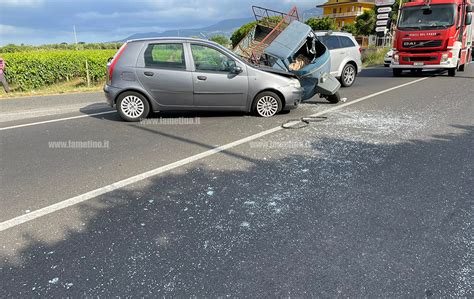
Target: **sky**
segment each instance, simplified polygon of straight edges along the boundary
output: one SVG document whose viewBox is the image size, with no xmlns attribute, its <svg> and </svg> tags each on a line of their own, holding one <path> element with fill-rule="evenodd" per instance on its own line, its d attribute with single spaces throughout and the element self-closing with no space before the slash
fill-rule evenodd
<svg viewBox="0 0 474 299">
<path fill-rule="evenodd" d="M 0 46 L 11 43 L 36 45 L 49 43 L 74 42 L 73 26 L 75 26 L 79 42 L 103 42 L 123 39 L 134 33 L 155 32 L 160 32 L 170 29 L 198 28 L 214 24 L 223 19 L 252 17 L 251 5 L 257 5 L 287 12 L 293 5 L 297 5 L 301 11 L 312 8 L 321 1 L 313 0 L 137 0 L 4 0 L 0 0 Z"/>
</svg>

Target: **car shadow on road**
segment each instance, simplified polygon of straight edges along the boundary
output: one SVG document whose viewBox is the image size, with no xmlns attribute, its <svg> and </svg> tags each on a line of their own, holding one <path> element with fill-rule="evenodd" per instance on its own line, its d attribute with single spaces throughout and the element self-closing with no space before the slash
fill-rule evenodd
<svg viewBox="0 0 474 299">
<path fill-rule="evenodd" d="M 473 148 L 474 126 L 457 126 L 455 134 L 433 136 L 428 140 L 411 140 L 398 143 L 368 142 L 347 138 L 319 138 L 311 142 L 304 154 L 285 154 L 285 149 L 273 149 L 263 143 L 242 145 L 240 151 L 250 151 L 252 158 L 242 159 L 241 155 L 224 155 L 154 177 L 147 184 L 111 192 L 75 207 L 81 212 L 82 230 L 67 230 L 58 242 L 42 242 L 39 231 L 61 230 L 62 224 L 56 223 L 57 217 L 67 217 L 67 211 L 58 212 L 48 224 L 31 231 L 24 227 L 4 232 L 5 248 L 15 246 L 16 241 L 11 235 L 20 234 L 19 239 L 28 240 L 28 244 L 10 256 L 2 256 L 0 267 L 2 278 L 0 297 L 83 297 L 87 296 L 186 297 L 331 297 L 346 296 L 377 297 L 414 296 L 469 296 L 469 282 L 464 269 L 469 261 L 469 238 L 472 208 L 469 196 L 474 193 L 472 180 L 473 160 L 454 159 L 460 150 Z"/>
</svg>

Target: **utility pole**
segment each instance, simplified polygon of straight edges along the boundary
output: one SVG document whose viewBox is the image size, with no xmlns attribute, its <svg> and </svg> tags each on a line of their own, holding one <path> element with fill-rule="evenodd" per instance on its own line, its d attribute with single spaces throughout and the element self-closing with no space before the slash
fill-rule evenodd
<svg viewBox="0 0 474 299">
<path fill-rule="evenodd" d="M 73 30 L 75 42 L 75 43 L 77 47 L 78 41 L 76 32 L 76 28 L 74 24 L 73 26 Z"/>
</svg>

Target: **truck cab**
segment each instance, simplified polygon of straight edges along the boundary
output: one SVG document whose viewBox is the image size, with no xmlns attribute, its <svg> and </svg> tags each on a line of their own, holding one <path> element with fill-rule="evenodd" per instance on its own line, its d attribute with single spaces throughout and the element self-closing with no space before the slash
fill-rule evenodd
<svg viewBox="0 0 474 299">
<path fill-rule="evenodd" d="M 394 76 L 400 76 L 403 70 L 446 69 L 450 76 L 455 76 L 457 71 L 463 71 L 471 60 L 472 42 L 472 4 L 470 0 L 436 0 L 426 1 L 416 0 L 404 4 L 401 10 L 397 26 L 394 43 L 394 51 L 391 64 Z"/>
</svg>

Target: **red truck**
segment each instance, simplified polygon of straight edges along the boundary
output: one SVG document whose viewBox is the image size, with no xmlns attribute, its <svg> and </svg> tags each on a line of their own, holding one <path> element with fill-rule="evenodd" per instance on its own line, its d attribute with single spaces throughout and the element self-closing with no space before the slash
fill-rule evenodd
<svg viewBox="0 0 474 299">
<path fill-rule="evenodd" d="M 394 41 L 394 52 L 390 66 L 393 70 L 393 76 L 400 76 L 404 70 L 419 71 L 423 69 L 446 69 L 449 76 L 455 76 L 457 71 L 464 71 L 468 64 L 472 59 L 473 44 L 472 13 L 473 9 L 471 0 L 414 0 L 404 4 L 401 8 Z"/>
</svg>

